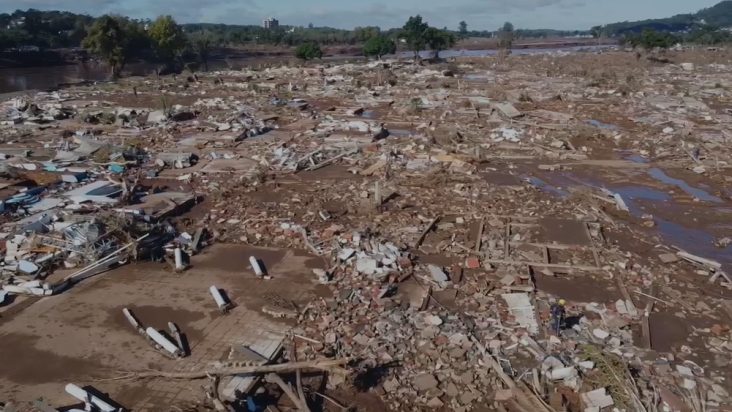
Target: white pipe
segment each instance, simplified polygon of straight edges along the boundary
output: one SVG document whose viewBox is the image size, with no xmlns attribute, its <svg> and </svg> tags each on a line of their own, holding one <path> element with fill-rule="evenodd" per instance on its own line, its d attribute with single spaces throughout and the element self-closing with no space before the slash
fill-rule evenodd
<svg viewBox="0 0 732 412">
<path fill-rule="evenodd" d="M 265 274 L 264 273 L 258 261 L 254 256 L 250 256 L 249 260 L 256 275 L 258 276 L 262 276 Z"/>
<path fill-rule="evenodd" d="M 179 248 L 175 248 L 175 262 L 176 270 L 182 270 L 184 269 L 183 258 L 183 253 L 181 249 Z"/>
<path fill-rule="evenodd" d="M 71 383 L 68 383 L 65 388 L 66 392 L 76 398 L 86 403 L 90 402 L 102 411 L 105 412 L 112 412 L 117 411 L 117 408 L 113 407 L 106 402 L 89 393 L 83 389 Z"/>
<path fill-rule="evenodd" d="M 63 279 L 65 281 L 72 279 L 78 275 L 82 274 L 87 271 L 98 266 L 100 266 L 112 260 L 123 251 L 134 245 L 138 242 L 148 237 L 150 234 L 148 233 L 139 238 L 134 241 L 129 243 L 101 260 L 93 263 L 68 276 Z"/>
<path fill-rule="evenodd" d="M 156 330 L 149 326 L 146 330 L 146 334 L 151 337 L 154 341 L 160 345 L 166 350 L 177 357 L 180 353 L 180 349 L 176 345 L 171 342 Z"/>
<path fill-rule="evenodd" d="M 17 294 L 27 294 L 39 296 L 50 296 L 53 292 L 50 290 L 46 290 L 42 288 L 31 288 L 12 285 L 6 285 L 2 288 L 7 292 Z"/>
<path fill-rule="evenodd" d="M 134 327 L 139 330 L 140 326 L 137 321 L 134 317 L 131 312 L 128 308 L 123 308 L 123 312 L 125 316 L 132 325 Z"/>
<path fill-rule="evenodd" d="M 216 286 L 211 286 L 210 289 L 211 293 L 213 296 L 219 308 L 219 309 L 223 308 L 227 306 L 227 304 L 225 300 Z"/>
</svg>

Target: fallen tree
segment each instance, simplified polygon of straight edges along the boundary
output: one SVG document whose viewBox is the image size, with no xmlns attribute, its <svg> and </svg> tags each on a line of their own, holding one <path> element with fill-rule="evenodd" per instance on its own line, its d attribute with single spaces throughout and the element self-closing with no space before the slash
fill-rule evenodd
<svg viewBox="0 0 732 412">
<path fill-rule="evenodd" d="M 351 361 L 350 357 L 330 360 L 317 360 L 298 362 L 293 362 L 271 365 L 231 367 L 227 368 L 212 368 L 198 371 L 184 372 L 149 371 L 141 372 L 133 372 L 121 377 L 114 378 L 111 380 L 135 379 L 156 378 L 179 379 L 202 379 L 211 376 L 228 376 L 242 374 L 257 374 L 284 373 L 307 369 L 325 370 L 338 372 L 343 370 L 338 366 L 346 364 Z"/>
</svg>

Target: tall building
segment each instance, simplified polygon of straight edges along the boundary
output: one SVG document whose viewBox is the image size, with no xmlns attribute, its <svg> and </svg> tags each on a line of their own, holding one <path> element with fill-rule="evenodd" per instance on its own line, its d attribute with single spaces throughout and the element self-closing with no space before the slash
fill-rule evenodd
<svg viewBox="0 0 732 412">
<path fill-rule="evenodd" d="M 263 20 L 263 27 L 267 29 L 274 29 L 278 28 L 279 24 L 279 20 L 270 17 L 270 18 Z"/>
</svg>

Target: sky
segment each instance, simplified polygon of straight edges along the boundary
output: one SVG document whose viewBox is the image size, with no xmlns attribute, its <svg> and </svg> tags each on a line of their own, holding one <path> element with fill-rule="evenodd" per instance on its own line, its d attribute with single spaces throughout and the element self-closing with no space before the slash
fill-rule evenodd
<svg viewBox="0 0 732 412">
<path fill-rule="evenodd" d="M 264 18 L 273 17 L 285 25 L 306 26 L 310 24 L 348 29 L 358 26 L 378 26 L 384 29 L 402 26 L 409 16 L 419 14 L 433 27 L 456 29 L 460 21 L 467 21 L 469 30 L 496 30 L 506 21 L 512 22 L 516 28 L 576 30 L 588 29 L 592 26 L 616 22 L 668 17 L 677 14 L 694 12 L 701 8 L 713 6 L 718 0 L 470 0 L 279 0 L 0 0 L 0 12 L 11 12 L 17 9 L 63 10 L 94 15 L 117 13 L 136 18 L 154 18 L 162 14 L 169 14 L 182 23 L 193 23 L 197 22 L 260 25 Z"/>
</svg>

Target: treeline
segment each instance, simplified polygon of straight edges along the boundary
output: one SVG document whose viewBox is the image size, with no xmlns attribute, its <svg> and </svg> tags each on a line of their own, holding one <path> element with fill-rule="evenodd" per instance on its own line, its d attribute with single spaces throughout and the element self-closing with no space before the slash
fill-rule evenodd
<svg viewBox="0 0 732 412">
<path fill-rule="evenodd" d="M 135 58 L 140 58 L 145 53 L 151 53 L 157 61 L 165 63 L 169 68 L 179 69 L 186 53 L 196 54 L 205 71 L 213 47 L 229 40 L 225 38 L 211 26 L 203 25 L 195 27 L 195 31 L 187 31 L 170 16 L 162 16 L 149 23 L 144 23 L 120 16 L 105 15 L 94 20 L 92 24 L 86 28 L 86 35 L 81 43 L 82 47 L 101 59 L 110 66 L 112 76 L 118 77 L 128 62 Z M 400 36 L 415 53 L 415 57 L 423 50 L 432 50 L 435 58 L 439 58 L 439 52 L 453 46 L 456 42 L 456 36 L 450 32 L 431 27 L 419 15 L 410 18 L 400 30 Z M 376 30 L 363 34 L 365 55 L 379 58 L 385 55 L 396 53 L 396 40 Z M 299 44 L 295 51 L 296 57 L 306 60 L 322 57 L 323 53 L 318 42 L 312 41 Z M 508 40 L 512 36 L 513 26 L 507 22 L 500 38 Z"/>
<path fill-rule="evenodd" d="M 233 46 L 255 44 L 297 46 L 301 44 L 316 43 L 323 45 L 352 45 L 361 44 L 378 35 L 396 40 L 402 37 L 403 28 L 384 30 L 378 27 L 356 27 L 353 31 L 326 27 L 312 27 L 281 26 L 275 29 L 265 29 L 259 26 L 214 24 L 200 24 L 182 24 L 181 28 L 185 33 L 202 32 L 211 33 L 221 45 Z M 41 49 L 51 49 L 79 47 L 95 18 L 90 16 L 58 11 L 42 11 L 30 9 L 26 11 L 17 10 L 9 14 L 0 14 L 0 51 L 10 48 L 18 49 L 31 46 Z M 562 31 L 546 29 L 535 30 L 518 29 L 513 33 L 518 38 L 584 35 L 587 31 Z M 470 37 L 493 37 L 500 33 L 500 29 L 492 31 L 486 30 L 468 30 L 467 24 L 461 24 L 452 29 L 444 28 L 442 30 L 462 39 Z M 143 27 L 151 25 L 151 20 L 125 19 Z"/>
<path fill-rule="evenodd" d="M 627 33 L 640 33 L 645 29 L 650 29 L 667 32 L 677 33 L 690 31 L 699 26 L 707 26 L 721 28 L 732 27 L 732 0 L 725 0 L 709 8 L 702 9 L 695 13 L 683 14 L 676 15 L 668 18 L 643 20 L 641 21 L 629 22 L 629 21 L 610 24 L 604 26 L 610 36 L 618 36 Z"/>
<path fill-rule="evenodd" d="M 694 28 L 686 33 L 680 34 L 671 33 L 650 28 L 645 28 L 639 33 L 632 32 L 626 33 L 621 36 L 621 44 L 634 48 L 639 47 L 646 49 L 666 49 L 678 44 L 694 44 L 710 46 L 728 44 L 732 44 L 732 33 L 708 25 Z"/>
<path fill-rule="evenodd" d="M 0 51 L 9 48 L 19 48 L 25 46 L 33 46 L 41 49 L 77 47 L 86 36 L 86 29 L 94 19 L 90 16 L 58 11 L 42 11 L 30 9 L 26 11 L 17 10 L 11 14 L 0 14 Z"/>
</svg>

